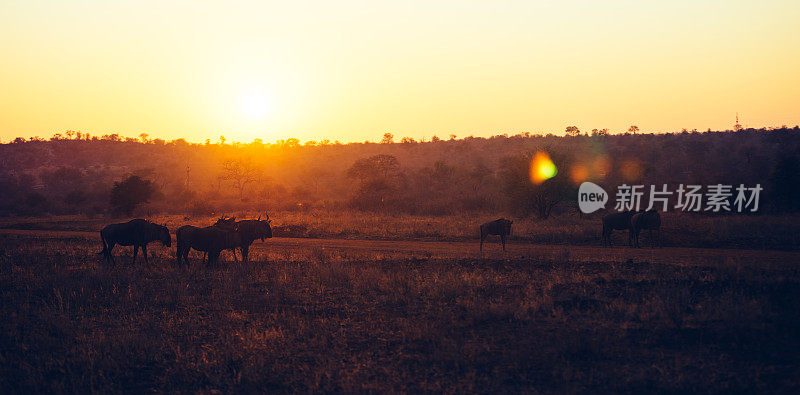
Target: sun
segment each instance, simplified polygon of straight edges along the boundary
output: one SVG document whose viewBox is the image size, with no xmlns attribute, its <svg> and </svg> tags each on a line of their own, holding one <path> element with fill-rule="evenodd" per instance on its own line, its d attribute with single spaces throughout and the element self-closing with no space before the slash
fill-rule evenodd
<svg viewBox="0 0 800 395">
<path fill-rule="evenodd" d="M 265 92 L 258 90 L 252 90 L 242 95 L 240 102 L 240 108 L 244 115 L 251 119 L 256 120 L 262 119 L 267 116 L 271 112 L 273 105 L 271 98 Z"/>
</svg>

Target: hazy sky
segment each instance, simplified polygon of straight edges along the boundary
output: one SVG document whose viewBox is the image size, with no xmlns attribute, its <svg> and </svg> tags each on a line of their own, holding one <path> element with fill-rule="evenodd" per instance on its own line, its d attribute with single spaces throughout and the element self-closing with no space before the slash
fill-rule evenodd
<svg viewBox="0 0 800 395">
<path fill-rule="evenodd" d="M 756 127 L 800 124 L 800 0 L 650 1 L 551 0 L 435 1 L 128 1 L 114 0 L 74 1 L 0 0 L 0 139 L 6 141 L 17 136 L 47 136 L 70 129 L 98 135 L 115 132 L 134 137 L 145 131 L 154 137 L 199 141 L 224 135 L 230 140 L 281 139 L 361 141 L 379 139 L 384 132 L 417 138 L 528 132 L 562 132 L 567 125 L 620 131 L 635 123 L 644 131 L 675 131 L 684 128 L 731 129 L 738 110 L 743 124 Z"/>
</svg>

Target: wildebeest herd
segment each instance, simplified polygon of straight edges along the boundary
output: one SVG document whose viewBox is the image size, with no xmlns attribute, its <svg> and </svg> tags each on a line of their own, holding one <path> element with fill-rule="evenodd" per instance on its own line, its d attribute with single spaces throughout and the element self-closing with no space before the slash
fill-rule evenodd
<svg viewBox="0 0 800 395">
<path fill-rule="evenodd" d="M 240 249 L 243 261 L 247 262 L 250 247 L 256 239 L 264 240 L 272 237 L 271 221 L 268 216 L 264 219 L 247 220 L 237 221 L 233 218 L 226 218 L 222 216 L 212 226 L 202 227 L 187 225 L 179 227 L 176 232 L 177 246 L 176 254 L 178 266 L 183 262 L 189 265 L 188 255 L 191 249 L 204 253 L 209 264 L 215 264 L 223 250 L 231 250 L 236 261 L 236 248 Z M 101 231 L 102 254 L 109 264 L 115 263 L 112 253 L 114 245 L 133 246 L 133 264 L 141 247 L 146 264 L 148 263 L 147 244 L 159 240 L 166 248 L 171 246 L 170 230 L 165 226 L 156 224 L 143 219 L 134 219 L 127 222 L 107 225 Z M 657 231 L 657 243 L 661 241 L 660 233 L 661 217 L 657 210 L 634 210 L 605 215 L 602 220 L 602 245 L 611 247 L 611 237 L 613 230 L 629 230 L 629 245 L 640 248 L 639 237 L 641 231 L 648 230 L 651 247 L 656 243 L 652 232 Z M 504 252 L 506 248 L 506 239 L 510 234 L 513 221 L 502 218 L 480 225 L 480 252 L 487 235 L 498 235 Z"/>
<path fill-rule="evenodd" d="M 648 230 L 651 247 L 657 244 L 660 246 L 661 240 L 660 230 L 661 222 L 661 218 L 659 212 L 653 208 L 649 210 L 629 211 L 607 214 L 602 220 L 602 242 L 603 246 L 612 246 L 611 235 L 614 230 L 629 230 L 629 245 L 638 248 L 640 247 L 639 238 L 641 231 Z M 503 250 L 506 251 L 506 237 L 511 234 L 511 226 L 513 221 L 502 218 L 485 223 L 480 226 L 480 248 L 481 252 L 484 241 L 488 235 L 495 235 L 500 236 Z M 653 239 L 653 231 L 657 232 L 657 238 Z"/>
<path fill-rule="evenodd" d="M 264 220 L 260 219 L 236 221 L 235 218 L 220 218 L 215 224 L 205 227 L 197 227 L 188 225 L 178 228 L 176 232 L 177 246 L 176 256 L 178 265 L 183 261 L 189 266 L 188 253 L 192 249 L 205 253 L 208 264 L 215 264 L 222 250 L 232 250 L 236 260 L 236 247 L 241 250 L 243 261 L 247 261 L 249 249 L 253 242 L 258 239 L 264 240 L 272 237 L 271 221 L 268 216 Z M 102 254 L 110 265 L 114 263 L 112 252 L 116 244 L 134 247 L 133 262 L 135 264 L 138 249 L 141 248 L 147 264 L 147 244 L 154 241 L 161 241 L 165 247 L 171 247 L 171 239 L 168 228 L 142 219 L 134 219 L 128 222 L 108 225 L 101 230 Z"/>
<path fill-rule="evenodd" d="M 649 239 L 652 247 L 656 242 L 653 238 L 653 230 L 657 232 L 657 242 L 660 246 L 661 240 L 660 230 L 661 222 L 661 218 L 658 211 L 652 209 L 650 210 L 641 210 L 637 211 L 631 210 L 623 212 L 609 214 L 603 217 L 602 222 L 603 226 L 602 231 L 602 241 L 604 246 L 612 246 L 611 234 L 615 230 L 628 230 L 629 236 L 629 245 L 640 248 L 639 239 L 640 232 L 644 230 L 649 230 Z"/>
</svg>

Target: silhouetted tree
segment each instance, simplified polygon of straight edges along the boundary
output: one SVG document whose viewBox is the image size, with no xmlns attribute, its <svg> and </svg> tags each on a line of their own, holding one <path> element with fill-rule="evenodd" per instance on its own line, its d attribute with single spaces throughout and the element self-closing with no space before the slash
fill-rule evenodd
<svg viewBox="0 0 800 395">
<path fill-rule="evenodd" d="M 399 167 L 399 163 L 396 157 L 389 155 L 385 155 L 381 154 L 366 158 L 359 159 L 347 170 L 347 177 L 358 179 L 360 183 L 358 191 L 352 201 L 357 208 L 366 209 L 375 209 L 384 206 L 391 194 L 396 190 L 395 185 L 396 178 Z"/>
<path fill-rule="evenodd" d="M 639 127 L 635 125 L 633 125 L 629 127 L 628 132 L 632 134 L 637 134 L 635 133 L 639 132 Z"/>
<path fill-rule="evenodd" d="M 541 219 L 549 218 L 553 208 L 561 202 L 576 195 L 574 187 L 568 177 L 565 170 L 569 168 L 564 156 L 550 152 L 553 161 L 560 170 L 555 176 L 537 185 L 530 180 L 530 169 L 533 153 L 516 157 L 506 158 L 503 164 L 501 174 L 503 181 L 505 194 L 509 205 L 509 209 L 523 216 L 534 214 Z"/>
<path fill-rule="evenodd" d="M 567 126 L 565 130 L 566 135 L 572 136 L 576 136 L 580 134 L 580 131 L 578 127 L 576 126 Z"/>
<path fill-rule="evenodd" d="M 300 140 L 296 138 L 289 138 L 285 140 L 284 145 L 287 148 L 296 148 L 300 146 Z"/>
<path fill-rule="evenodd" d="M 235 160 L 228 160 L 223 163 L 223 174 L 222 179 L 227 180 L 232 182 L 233 187 L 237 189 L 239 193 L 239 199 L 243 200 L 243 193 L 247 185 L 256 181 L 260 172 L 252 163 L 249 159 L 239 159 Z"/>
<path fill-rule="evenodd" d="M 118 212 L 125 214 L 127 216 L 131 216 L 136 206 L 143 203 L 147 203 L 155 191 L 155 187 L 151 181 L 143 179 L 136 175 L 132 175 L 120 182 L 115 182 L 111 191 L 110 202 L 111 206 Z"/>
<path fill-rule="evenodd" d="M 385 133 L 380 143 L 385 144 L 391 144 L 394 142 L 394 138 L 393 134 L 389 133 Z"/>
<path fill-rule="evenodd" d="M 358 160 L 348 169 L 347 173 L 348 177 L 356 178 L 362 181 L 379 178 L 387 179 L 399 170 L 399 163 L 396 157 L 389 155 L 380 154 Z"/>
</svg>

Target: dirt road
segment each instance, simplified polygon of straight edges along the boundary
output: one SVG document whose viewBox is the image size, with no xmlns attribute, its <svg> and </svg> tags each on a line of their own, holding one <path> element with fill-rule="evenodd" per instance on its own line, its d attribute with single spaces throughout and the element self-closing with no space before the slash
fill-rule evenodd
<svg viewBox="0 0 800 395">
<path fill-rule="evenodd" d="M 598 246 L 555 245 L 508 243 L 507 252 L 503 252 L 498 241 L 492 241 L 485 244 L 483 254 L 479 251 L 479 242 L 394 241 L 296 238 L 273 238 L 262 242 L 258 239 L 251 249 L 253 256 L 279 251 L 287 252 L 300 251 L 310 252 L 319 251 L 342 254 L 354 258 L 362 257 L 377 258 L 388 257 L 443 258 L 488 258 L 492 259 L 515 258 L 553 259 L 561 261 L 625 261 L 681 264 L 728 263 L 800 263 L 800 252 L 792 251 L 685 248 L 648 248 L 634 249 L 627 247 L 606 248 Z M 0 229 L 0 247 L 4 238 L 86 239 L 99 241 L 98 232 L 30 230 Z"/>
</svg>

